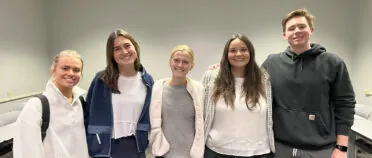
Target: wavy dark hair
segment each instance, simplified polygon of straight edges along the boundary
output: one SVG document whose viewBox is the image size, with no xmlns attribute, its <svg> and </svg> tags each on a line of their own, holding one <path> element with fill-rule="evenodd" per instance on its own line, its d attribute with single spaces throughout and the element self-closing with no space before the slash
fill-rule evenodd
<svg viewBox="0 0 372 158">
<path fill-rule="evenodd" d="M 114 57 L 114 42 L 117 37 L 120 36 L 124 37 L 130 40 L 134 47 L 137 55 L 137 57 L 134 63 L 134 67 L 136 71 L 139 71 L 141 67 L 140 58 L 140 49 L 138 44 L 130 34 L 129 34 L 125 31 L 121 29 L 118 29 L 111 33 L 108 38 L 106 48 L 106 59 L 107 65 L 100 77 L 109 87 L 113 93 L 121 93 L 118 89 L 118 84 L 119 72 L 118 65 L 115 60 Z"/>
<path fill-rule="evenodd" d="M 215 87 L 212 96 L 212 101 L 216 104 L 220 97 L 223 97 L 224 101 L 227 106 L 231 106 L 234 110 L 234 102 L 235 98 L 240 96 L 235 96 L 235 80 L 231 70 L 231 65 L 228 59 L 229 48 L 230 44 L 233 40 L 238 39 L 245 43 L 248 49 L 250 57 L 249 63 L 245 66 L 244 75 L 244 81 L 242 87 L 242 96 L 245 96 L 245 100 L 247 108 L 251 111 L 259 102 L 260 96 L 266 97 L 266 96 L 263 84 L 262 76 L 263 74 L 255 60 L 255 51 L 252 43 L 245 35 L 241 34 L 235 34 L 228 40 L 224 48 L 223 54 L 222 58 L 220 62 L 220 69 L 217 77 L 215 81 Z M 250 107 L 248 103 L 253 103 Z"/>
</svg>

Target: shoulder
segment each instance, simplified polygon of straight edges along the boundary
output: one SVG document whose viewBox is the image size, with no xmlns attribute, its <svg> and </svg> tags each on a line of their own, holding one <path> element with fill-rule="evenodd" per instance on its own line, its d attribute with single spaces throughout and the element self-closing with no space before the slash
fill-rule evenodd
<svg viewBox="0 0 372 158">
<path fill-rule="evenodd" d="M 260 68 L 262 78 L 265 80 L 268 80 L 270 77 L 266 69 L 264 68 Z"/>
<path fill-rule="evenodd" d="M 141 70 L 138 70 L 141 72 L 142 76 L 142 77 L 146 83 L 152 86 L 153 86 L 154 82 L 152 75 L 148 73 L 144 67 L 142 66 L 141 65 Z"/>
<path fill-rule="evenodd" d="M 153 85 L 153 91 L 155 91 L 162 88 L 160 87 L 163 87 L 164 83 L 165 82 L 170 79 L 168 78 L 164 78 L 162 79 L 156 80 Z"/>
<path fill-rule="evenodd" d="M 323 64 L 327 64 L 329 67 L 334 68 L 338 68 L 343 67 L 345 66 L 345 62 L 344 61 L 341 57 L 334 53 L 326 52 L 319 55 L 321 57 L 321 61 L 323 61 L 327 62 Z"/>
<path fill-rule="evenodd" d="M 191 86 L 195 88 L 194 89 L 200 90 L 205 88 L 204 87 L 202 83 L 198 81 L 194 80 L 190 78 L 188 78 L 188 80 Z"/>
<path fill-rule="evenodd" d="M 205 71 L 202 78 L 202 82 L 209 81 L 216 78 L 218 74 L 220 69 L 218 68 L 214 69 L 213 69 Z"/>
<path fill-rule="evenodd" d="M 273 60 L 278 59 L 283 52 L 279 52 L 281 53 L 275 53 L 269 54 L 266 60 Z"/>
<path fill-rule="evenodd" d="M 104 70 L 100 70 L 102 71 L 97 72 L 94 77 L 92 81 L 92 84 L 96 84 L 97 82 L 101 80 L 103 83 L 103 80 L 101 79 L 104 73 Z"/>
<path fill-rule="evenodd" d="M 280 56 L 283 52 L 279 53 L 275 53 L 269 54 L 263 63 L 263 65 L 265 65 L 271 63 L 272 61 L 276 61 L 276 60 L 280 59 Z"/>
<path fill-rule="evenodd" d="M 41 120 L 42 108 L 42 104 L 40 99 L 36 97 L 33 97 L 29 99 L 22 110 L 18 118 L 18 120 L 25 120 L 29 122 L 30 121 L 35 123 L 36 125 L 38 121 L 36 120 Z"/>
<path fill-rule="evenodd" d="M 320 56 L 328 61 L 329 61 L 335 64 L 344 62 L 342 58 L 336 54 L 334 53 L 327 52 L 320 54 Z"/>
<path fill-rule="evenodd" d="M 159 79 L 154 82 L 154 86 L 159 86 L 164 84 L 164 81 L 165 83 L 168 79 L 169 81 L 169 78 L 161 78 L 163 79 Z"/>
</svg>

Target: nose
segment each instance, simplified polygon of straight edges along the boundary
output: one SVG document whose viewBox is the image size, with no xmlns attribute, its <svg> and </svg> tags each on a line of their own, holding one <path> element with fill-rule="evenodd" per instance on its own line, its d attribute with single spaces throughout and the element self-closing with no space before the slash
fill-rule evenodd
<svg viewBox="0 0 372 158">
<path fill-rule="evenodd" d="M 182 67 L 182 62 L 179 62 L 177 65 L 177 66 Z"/>
<path fill-rule="evenodd" d="M 238 56 L 242 55 L 242 52 L 241 51 L 237 51 L 236 56 Z"/>
<path fill-rule="evenodd" d="M 68 75 L 73 75 L 74 73 L 72 69 L 69 69 L 67 72 Z"/>
<path fill-rule="evenodd" d="M 296 32 L 294 33 L 300 32 L 300 28 L 298 27 L 296 27 L 294 32 Z"/>
</svg>

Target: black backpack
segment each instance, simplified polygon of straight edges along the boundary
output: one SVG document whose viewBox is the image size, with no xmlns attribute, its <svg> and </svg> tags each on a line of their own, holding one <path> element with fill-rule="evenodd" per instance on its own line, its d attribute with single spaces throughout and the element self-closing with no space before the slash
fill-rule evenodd
<svg viewBox="0 0 372 158">
<path fill-rule="evenodd" d="M 48 129 L 50 120 L 50 111 L 49 102 L 45 95 L 41 94 L 34 96 L 40 99 L 42 104 L 42 117 L 41 130 L 41 134 L 42 142 L 45 138 L 47 129 Z M 13 142 L 13 138 L 10 139 L 0 143 L 0 156 L 4 155 L 12 151 Z M 85 101 L 82 95 L 81 97 L 80 95 L 79 99 L 81 103 L 82 107 L 83 106 L 85 105 Z"/>
</svg>

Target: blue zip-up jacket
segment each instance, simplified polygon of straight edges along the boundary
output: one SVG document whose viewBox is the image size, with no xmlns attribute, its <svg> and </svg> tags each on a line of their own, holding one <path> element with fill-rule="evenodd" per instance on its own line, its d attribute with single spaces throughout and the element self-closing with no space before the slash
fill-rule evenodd
<svg viewBox="0 0 372 158">
<path fill-rule="evenodd" d="M 88 92 L 86 100 L 86 104 L 84 107 L 84 117 L 89 155 L 92 157 L 111 157 L 111 144 L 113 125 L 113 121 L 112 98 L 111 100 L 112 92 L 108 86 L 100 77 L 101 72 L 97 73 L 90 86 Z M 148 143 L 148 133 L 150 129 L 149 112 L 149 106 L 151 98 L 152 88 L 154 82 L 152 76 L 146 72 L 142 65 L 140 71 L 142 74 L 142 79 L 143 83 L 146 87 L 146 96 L 144 106 L 141 113 L 137 124 L 136 135 L 135 137 L 137 144 L 138 153 L 144 153 L 147 147 Z"/>
</svg>

